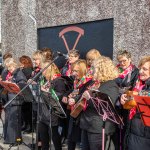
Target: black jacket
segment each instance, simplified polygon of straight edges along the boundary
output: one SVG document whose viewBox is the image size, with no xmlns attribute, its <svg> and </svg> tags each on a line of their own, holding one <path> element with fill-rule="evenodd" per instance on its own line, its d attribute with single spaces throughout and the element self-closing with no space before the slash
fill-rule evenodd
<svg viewBox="0 0 150 150">
<path fill-rule="evenodd" d="M 22 71 L 26 77 L 27 79 L 27 80 L 31 78 L 33 70 L 33 68 L 23 68 Z"/>
<path fill-rule="evenodd" d="M 150 127 L 146 126 L 144 126 L 143 122 L 142 122 L 140 114 L 137 109 L 137 112 L 135 116 L 134 115 L 133 119 L 128 122 L 128 127 L 126 133 L 126 149 L 129 150 L 150 150 Z M 146 80 L 146 86 L 142 89 L 145 90 L 150 92 L 150 78 L 147 82 Z"/>
<path fill-rule="evenodd" d="M 88 106 L 86 110 L 82 112 L 80 119 L 80 125 L 81 129 L 87 130 L 88 132 L 95 133 L 102 133 L 102 123 L 103 125 L 102 117 L 99 116 L 96 110 L 93 105 L 92 101 L 90 99 L 88 102 Z M 99 91 L 108 95 L 111 99 L 113 104 L 115 103 L 119 93 L 119 89 L 117 85 L 114 80 L 109 80 L 111 81 L 108 81 L 100 85 L 102 86 L 99 87 Z M 106 134 L 110 134 L 115 132 L 115 124 L 109 121 L 106 121 L 105 130 L 106 128 Z"/>
<path fill-rule="evenodd" d="M 17 69 L 13 72 L 12 77 L 13 75 L 12 80 L 12 82 L 17 84 L 20 88 L 21 90 L 26 84 L 27 80 L 25 76 L 21 70 L 19 69 Z M 23 96 L 19 96 L 11 102 L 11 105 L 18 105 L 22 104 L 24 99 Z M 10 100 L 17 94 L 10 93 L 8 91 L 8 99 Z"/>
</svg>

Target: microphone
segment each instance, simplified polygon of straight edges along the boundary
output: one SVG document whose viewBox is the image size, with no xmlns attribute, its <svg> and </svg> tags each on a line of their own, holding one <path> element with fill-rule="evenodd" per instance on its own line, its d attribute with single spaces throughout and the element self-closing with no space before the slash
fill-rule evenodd
<svg viewBox="0 0 150 150">
<path fill-rule="evenodd" d="M 58 51 L 57 50 L 57 54 L 60 56 L 64 56 L 66 60 L 67 59 L 69 58 L 68 54 L 64 54 Z"/>
</svg>

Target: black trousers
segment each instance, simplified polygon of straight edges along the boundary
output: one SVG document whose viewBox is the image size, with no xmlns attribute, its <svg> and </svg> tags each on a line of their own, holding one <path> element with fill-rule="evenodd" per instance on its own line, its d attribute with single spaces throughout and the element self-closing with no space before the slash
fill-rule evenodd
<svg viewBox="0 0 150 150">
<path fill-rule="evenodd" d="M 85 130 L 82 130 L 81 140 L 82 144 L 82 150 L 102 150 L 102 133 L 92 133 Z M 115 148 L 112 140 L 112 136 L 108 135 L 105 135 L 105 150 L 115 150 Z"/>
<path fill-rule="evenodd" d="M 102 148 L 102 134 L 98 134 L 90 133 L 84 130 L 82 130 L 81 140 L 82 144 L 82 150 L 101 150 Z"/>
<path fill-rule="evenodd" d="M 17 138 L 21 138 L 22 140 L 21 131 L 21 105 L 19 106 L 20 105 L 16 106 L 18 105 L 15 106 L 14 104 L 14 106 L 10 104 L 5 110 L 5 117 L 4 132 L 4 139 L 5 143 L 12 144 L 16 143 Z"/>
<path fill-rule="evenodd" d="M 52 135 L 50 129 L 50 127 L 48 125 L 42 122 L 41 123 L 40 121 L 39 126 L 40 139 L 42 143 L 42 150 L 49 150 L 49 145 L 50 147 L 49 143 L 51 139 L 51 134 L 52 136 L 52 140 L 55 148 L 55 150 L 62 150 L 61 141 L 61 137 L 59 133 L 58 132 L 58 126 L 52 126 Z"/>
</svg>

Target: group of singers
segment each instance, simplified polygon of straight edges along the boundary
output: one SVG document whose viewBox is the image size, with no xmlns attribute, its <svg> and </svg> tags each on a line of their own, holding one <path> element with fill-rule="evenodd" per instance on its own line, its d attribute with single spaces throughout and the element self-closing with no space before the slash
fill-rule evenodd
<svg viewBox="0 0 150 150">
<path fill-rule="evenodd" d="M 74 49 L 69 51 L 68 55 L 68 59 L 64 67 L 59 69 L 55 63 L 53 63 L 31 82 L 33 87 L 39 84 L 41 91 L 40 96 L 42 100 L 40 100 L 39 113 L 37 111 L 38 106 L 36 100 L 24 100 L 27 98 L 22 94 L 18 95 L 4 110 L 5 115 L 4 126 L 4 143 L 13 145 L 17 144 L 17 140 L 18 138 L 22 139 L 22 133 L 31 133 L 35 128 L 38 132 L 38 146 L 43 150 L 49 150 L 52 139 L 55 150 L 62 150 L 62 139 L 66 138 L 68 150 L 75 150 L 77 144 L 79 144 L 82 150 L 102 150 L 102 142 L 103 138 L 102 133 L 103 120 L 95 108 L 92 97 L 96 96 L 91 91 L 98 91 L 109 96 L 114 107 L 125 124 L 121 127 L 110 120 L 106 120 L 105 127 L 105 150 L 117 150 L 121 149 L 130 150 L 142 150 L 140 149 L 149 150 L 150 148 L 150 127 L 144 125 L 141 119 L 141 115 L 135 104 L 130 110 L 123 107 L 129 99 L 128 98 L 127 91 L 134 91 L 138 93 L 142 91 L 147 91 L 149 97 L 150 94 L 150 56 L 141 57 L 139 64 L 134 65 L 132 62 L 131 53 L 125 50 L 120 50 L 117 55 L 118 65 L 115 65 L 113 61 L 108 57 L 102 56 L 98 50 L 94 49 L 89 50 L 86 55 L 86 59 L 80 59 L 80 52 Z M 25 85 L 30 82 L 32 78 L 36 76 L 42 69 L 52 62 L 53 58 L 53 53 L 51 49 L 47 48 L 43 48 L 34 52 L 31 58 L 25 55 L 21 56 L 16 62 L 11 53 L 6 53 L 3 57 L 4 63 L 4 67 L 1 73 L 1 81 L 16 83 L 18 86 Z M 15 97 L 16 93 L 12 93 L 6 90 L 1 86 L 1 99 L 3 106 L 10 100 Z M 57 100 L 58 100 L 67 115 L 67 118 L 60 118 L 53 110 L 53 106 Z M 70 116 L 70 112 L 73 110 L 77 103 L 84 99 L 84 108 L 76 118 Z M 37 116 L 39 119 L 37 129 L 32 122 L 37 122 Z M 67 79 L 71 79 L 72 83 L 70 87 L 69 83 Z M 39 95 L 35 93 L 34 99 Z M 52 96 L 54 91 L 56 97 Z M 31 88 L 31 92 L 33 93 L 33 88 Z M 64 78 L 65 76 L 69 78 Z"/>
</svg>

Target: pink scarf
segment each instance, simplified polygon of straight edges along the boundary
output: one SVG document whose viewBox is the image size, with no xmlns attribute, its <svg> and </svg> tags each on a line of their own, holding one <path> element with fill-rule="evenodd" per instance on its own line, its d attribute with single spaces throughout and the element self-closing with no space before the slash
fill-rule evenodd
<svg viewBox="0 0 150 150">
<path fill-rule="evenodd" d="M 124 70 L 120 67 L 120 65 L 119 63 L 116 67 L 118 68 L 120 75 L 119 73 L 119 78 L 122 78 L 123 79 L 133 70 L 134 66 L 135 65 L 131 64 L 128 66 L 129 67 Z"/>
<path fill-rule="evenodd" d="M 144 85 L 142 81 L 141 81 L 139 76 L 138 75 L 138 79 L 137 79 L 135 87 L 134 87 L 133 91 L 137 91 L 138 92 L 142 90 L 144 88 L 145 84 Z"/>
<path fill-rule="evenodd" d="M 134 91 L 140 92 L 143 88 L 145 85 L 146 84 L 143 84 L 138 75 L 138 80 L 137 78 L 136 84 L 133 90 Z M 132 118 L 133 118 L 136 113 L 136 107 L 133 107 L 130 111 L 129 116 L 130 121 Z"/>
</svg>

